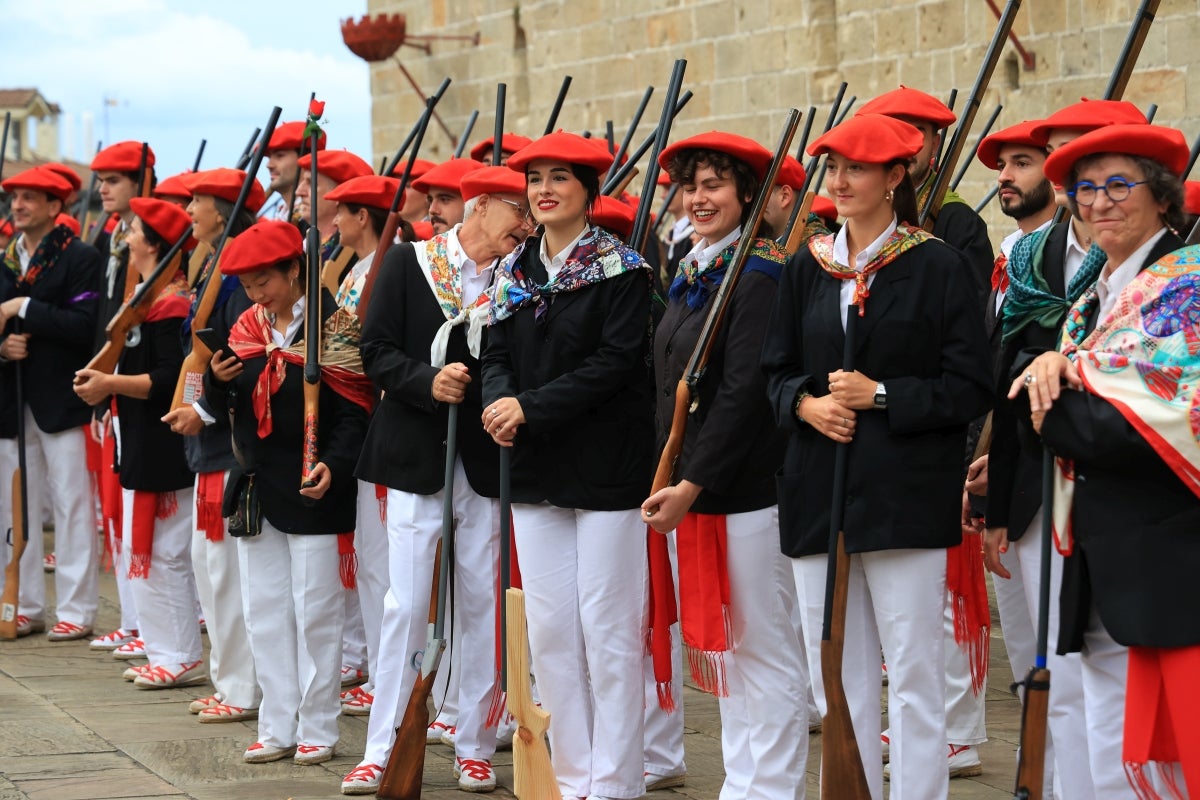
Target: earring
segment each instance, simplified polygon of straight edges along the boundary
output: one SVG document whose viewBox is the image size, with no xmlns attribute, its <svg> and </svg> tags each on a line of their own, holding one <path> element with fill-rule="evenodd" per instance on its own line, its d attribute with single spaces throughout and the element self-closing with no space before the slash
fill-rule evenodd
<svg viewBox="0 0 1200 800">
<path fill-rule="evenodd" d="M 889 188 L 886 192 L 885 197 L 886 201 L 890 203 L 893 201 L 893 190 Z"/>
</svg>

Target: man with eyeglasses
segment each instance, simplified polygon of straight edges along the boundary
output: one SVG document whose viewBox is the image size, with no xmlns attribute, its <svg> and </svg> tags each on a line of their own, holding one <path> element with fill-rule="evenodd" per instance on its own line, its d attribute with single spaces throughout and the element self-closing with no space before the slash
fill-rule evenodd
<svg viewBox="0 0 1200 800">
<path fill-rule="evenodd" d="M 463 221 L 426 242 L 400 244 L 390 248 L 369 301 L 361 340 L 365 371 L 384 394 L 370 425 L 356 474 L 359 479 L 386 486 L 390 586 L 385 603 L 374 698 L 363 761 L 342 780 L 343 794 L 375 794 L 416 678 L 410 658 L 424 647 L 435 550 L 441 533 L 444 492 L 451 491 L 455 521 L 454 618 L 451 662 L 438 672 L 458 675 L 458 691 L 446 699 L 458 708 L 455 773 L 461 789 L 487 792 L 496 788 L 492 761 L 498 730 L 486 725 L 490 704 L 500 699 L 496 661 L 496 573 L 499 558 L 498 449 L 483 429 L 479 357 L 486 337 L 487 306 L 480 303 L 498 260 L 523 243 L 533 226 L 526 202 L 524 175 L 504 167 L 474 165 L 454 186 L 464 199 Z M 443 484 L 448 407 L 458 405 L 458 428 L 453 487 Z"/>
</svg>

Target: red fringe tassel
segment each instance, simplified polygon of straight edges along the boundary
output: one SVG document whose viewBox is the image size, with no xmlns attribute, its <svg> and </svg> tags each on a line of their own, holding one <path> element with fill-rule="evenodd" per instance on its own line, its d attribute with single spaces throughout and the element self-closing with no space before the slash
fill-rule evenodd
<svg viewBox="0 0 1200 800">
<path fill-rule="evenodd" d="M 357 585 L 356 577 L 357 573 L 358 561 L 354 545 L 354 536 L 353 532 L 337 534 L 339 558 L 339 574 L 343 587 L 347 589 L 356 589 Z"/>
</svg>

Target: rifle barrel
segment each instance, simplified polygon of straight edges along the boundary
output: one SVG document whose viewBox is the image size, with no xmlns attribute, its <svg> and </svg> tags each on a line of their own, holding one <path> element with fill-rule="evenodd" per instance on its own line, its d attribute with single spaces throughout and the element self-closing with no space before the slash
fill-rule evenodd
<svg viewBox="0 0 1200 800">
<path fill-rule="evenodd" d="M 506 112 L 506 83 L 501 82 L 497 84 L 493 142 L 493 165 L 498 167 L 501 163 L 503 149 L 502 143 L 504 124 Z"/>
<path fill-rule="evenodd" d="M 454 158 L 461 158 L 464 151 L 469 141 L 469 138 L 479 115 L 478 109 L 473 109 L 457 142 L 454 154 Z"/>
<path fill-rule="evenodd" d="M 982 142 L 989 134 L 1003 108 L 1002 104 L 998 104 L 980 133 L 974 145 L 969 154 L 962 158 L 959 168 L 950 184 L 952 190 L 956 189 L 963 178 L 980 146 Z"/>
<path fill-rule="evenodd" d="M 648 164 L 631 235 L 628 243 L 634 249 L 642 253 L 648 230 L 649 217 L 653 194 L 660 168 L 658 161 L 667 144 L 674 115 L 673 111 L 682 86 L 683 78 L 687 63 L 685 59 L 678 59 L 674 63 L 655 138 L 649 164 Z"/>
<path fill-rule="evenodd" d="M 1127 86 L 1130 77 L 1160 4 L 1160 0 L 1143 0 L 1128 33 L 1121 52 L 1104 94 L 1104 99 L 1121 99 Z"/>
<path fill-rule="evenodd" d="M 609 194 L 613 188 L 620 185 L 634 168 L 640 159 L 654 144 L 657 137 L 657 128 L 633 151 L 628 160 L 617 169 L 608 180 L 604 182 L 601 188 L 601 194 Z M 679 97 L 672 119 L 680 113 L 693 96 L 692 90 L 687 90 Z"/>
<path fill-rule="evenodd" d="M 560 113 L 566 96 L 572 81 L 572 76 L 565 75 L 544 131 L 544 135 L 548 135 L 554 131 Z"/>
<path fill-rule="evenodd" d="M 610 167 L 604 179 L 603 183 L 607 184 L 619 166 L 626 153 L 651 97 L 654 91 L 654 86 L 649 86 L 645 91 L 637 108 L 624 138 L 616 151 L 613 163 Z"/>
<path fill-rule="evenodd" d="M 252 150 L 262 130 L 256 127 L 238 159 L 236 165 L 236 169 L 245 169 L 251 159 L 253 154 Z"/>
<path fill-rule="evenodd" d="M 201 161 L 207 144 L 207 140 L 202 138 L 193 166 L 193 172 L 199 172 Z"/>
</svg>

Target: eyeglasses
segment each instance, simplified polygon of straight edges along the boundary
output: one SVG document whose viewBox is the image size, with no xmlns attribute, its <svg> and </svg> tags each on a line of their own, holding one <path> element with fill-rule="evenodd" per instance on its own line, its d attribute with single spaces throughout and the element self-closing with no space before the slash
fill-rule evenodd
<svg viewBox="0 0 1200 800">
<path fill-rule="evenodd" d="M 1099 186 L 1088 181 L 1079 181 L 1072 190 L 1066 193 L 1082 206 L 1089 207 L 1093 205 L 1100 191 L 1104 192 L 1112 203 L 1121 203 L 1127 199 L 1135 186 L 1147 183 L 1147 181 L 1138 181 L 1132 182 L 1117 176 L 1108 179 L 1104 184 Z"/>
<path fill-rule="evenodd" d="M 531 226 L 536 224 L 530 209 L 525 207 L 521 204 L 516 202 L 495 196 L 492 198 L 513 207 L 522 221 L 527 225 Z"/>
</svg>

